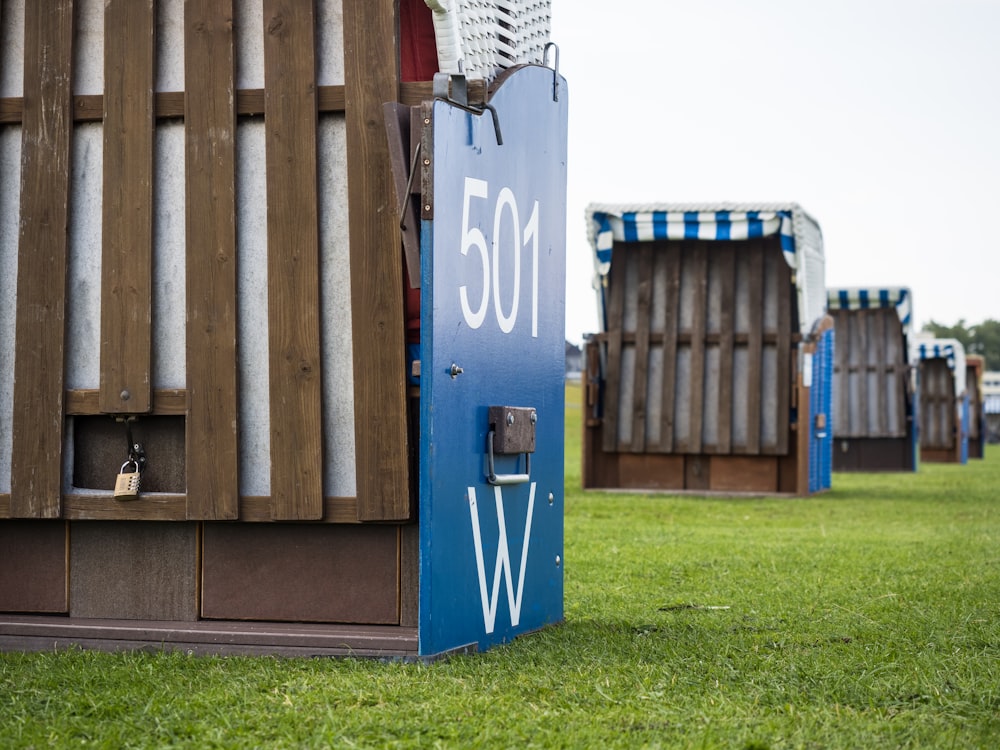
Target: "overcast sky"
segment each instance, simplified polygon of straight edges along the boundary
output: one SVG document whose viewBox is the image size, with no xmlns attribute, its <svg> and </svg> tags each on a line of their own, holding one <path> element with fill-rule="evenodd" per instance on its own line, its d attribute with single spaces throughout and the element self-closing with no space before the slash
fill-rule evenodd
<svg viewBox="0 0 1000 750">
<path fill-rule="evenodd" d="M 590 202 L 797 202 L 818 221 L 824 235 L 827 286 L 910 286 L 917 328 L 930 320 L 946 324 L 1000 317 L 1000 0 L 674 0 L 552 0 L 552 38 L 560 48 L 560 72 L 567 78 L 570 96 L 568 217 L 567 338 L 574 342 L 597 329 L 596 302 L 591 288 L 592 264 L 583 215 Z"/>
</svg>

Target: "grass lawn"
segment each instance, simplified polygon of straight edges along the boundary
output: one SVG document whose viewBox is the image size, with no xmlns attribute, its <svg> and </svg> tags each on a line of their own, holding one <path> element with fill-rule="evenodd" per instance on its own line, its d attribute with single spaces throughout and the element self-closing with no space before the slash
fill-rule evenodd
<svg viewBox="0 0 1000 750">
<path fill-rule="evenodd" d="M 77 651 L 36 654 L 0 654 L 0 747 L 431 747 L 926 748 L 997 748 L 1000 737 L 1000 445 L 966 467 L 923 464 L 916 475 L 835 475 L 832 492 L 810 499 L 725 499 L 581 492 L 579 391 L 567 389 L 566 623 L 483 654 L 428 665 L 320 659 L 204 658 L 155 653 L 106 654 Z"/>
</svg>

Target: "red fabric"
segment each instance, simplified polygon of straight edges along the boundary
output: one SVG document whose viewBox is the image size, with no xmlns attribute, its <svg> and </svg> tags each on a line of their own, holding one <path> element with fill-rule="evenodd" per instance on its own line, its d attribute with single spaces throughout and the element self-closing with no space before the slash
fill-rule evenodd
<svg viewBox="0 0 1000 750">
<path fill-rule="evenodd" d="M 430 81 L 438 70 L 438 65 L 432 13 L 423 0 L 400 0 L 400 73 L 402 81 Z"/>
</svg>

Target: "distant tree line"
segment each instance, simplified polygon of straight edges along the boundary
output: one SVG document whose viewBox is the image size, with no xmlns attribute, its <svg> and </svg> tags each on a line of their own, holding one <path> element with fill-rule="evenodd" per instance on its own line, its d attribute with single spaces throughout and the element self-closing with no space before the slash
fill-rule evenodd
<svg viewBox="0 0 1000 750">
<path fill-rule="evenodd" d="M 955 325 L 951 326 L 942 325 L 932 320 L 923 326 L 923 331 L 928 332 L 939 338 L 953 338 L 962 343 L 966 353 L 982 355 L 985 360 L 986 369 L 990 371 L 1000 371 L 1000 321 L 990 319 L 978 324 L 966 325 L 965 320 L 961 318 Z"/>
</svg>

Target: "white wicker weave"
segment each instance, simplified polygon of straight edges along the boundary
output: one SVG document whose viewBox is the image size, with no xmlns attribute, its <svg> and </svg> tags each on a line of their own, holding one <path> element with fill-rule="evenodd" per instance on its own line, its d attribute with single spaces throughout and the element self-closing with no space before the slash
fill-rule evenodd
<svg viewBox="0 0 1000 750">
<path fill-rule="evenodd" d="M 425 0 L 428 7 L 432 10 L 440 71 L 451 74 L 464 73 L 468 78 L 492 80 L 503 71 L 517 64 L 543 64 L 545 45 L 549 42 L 551 0 Z"/>
</svg>

